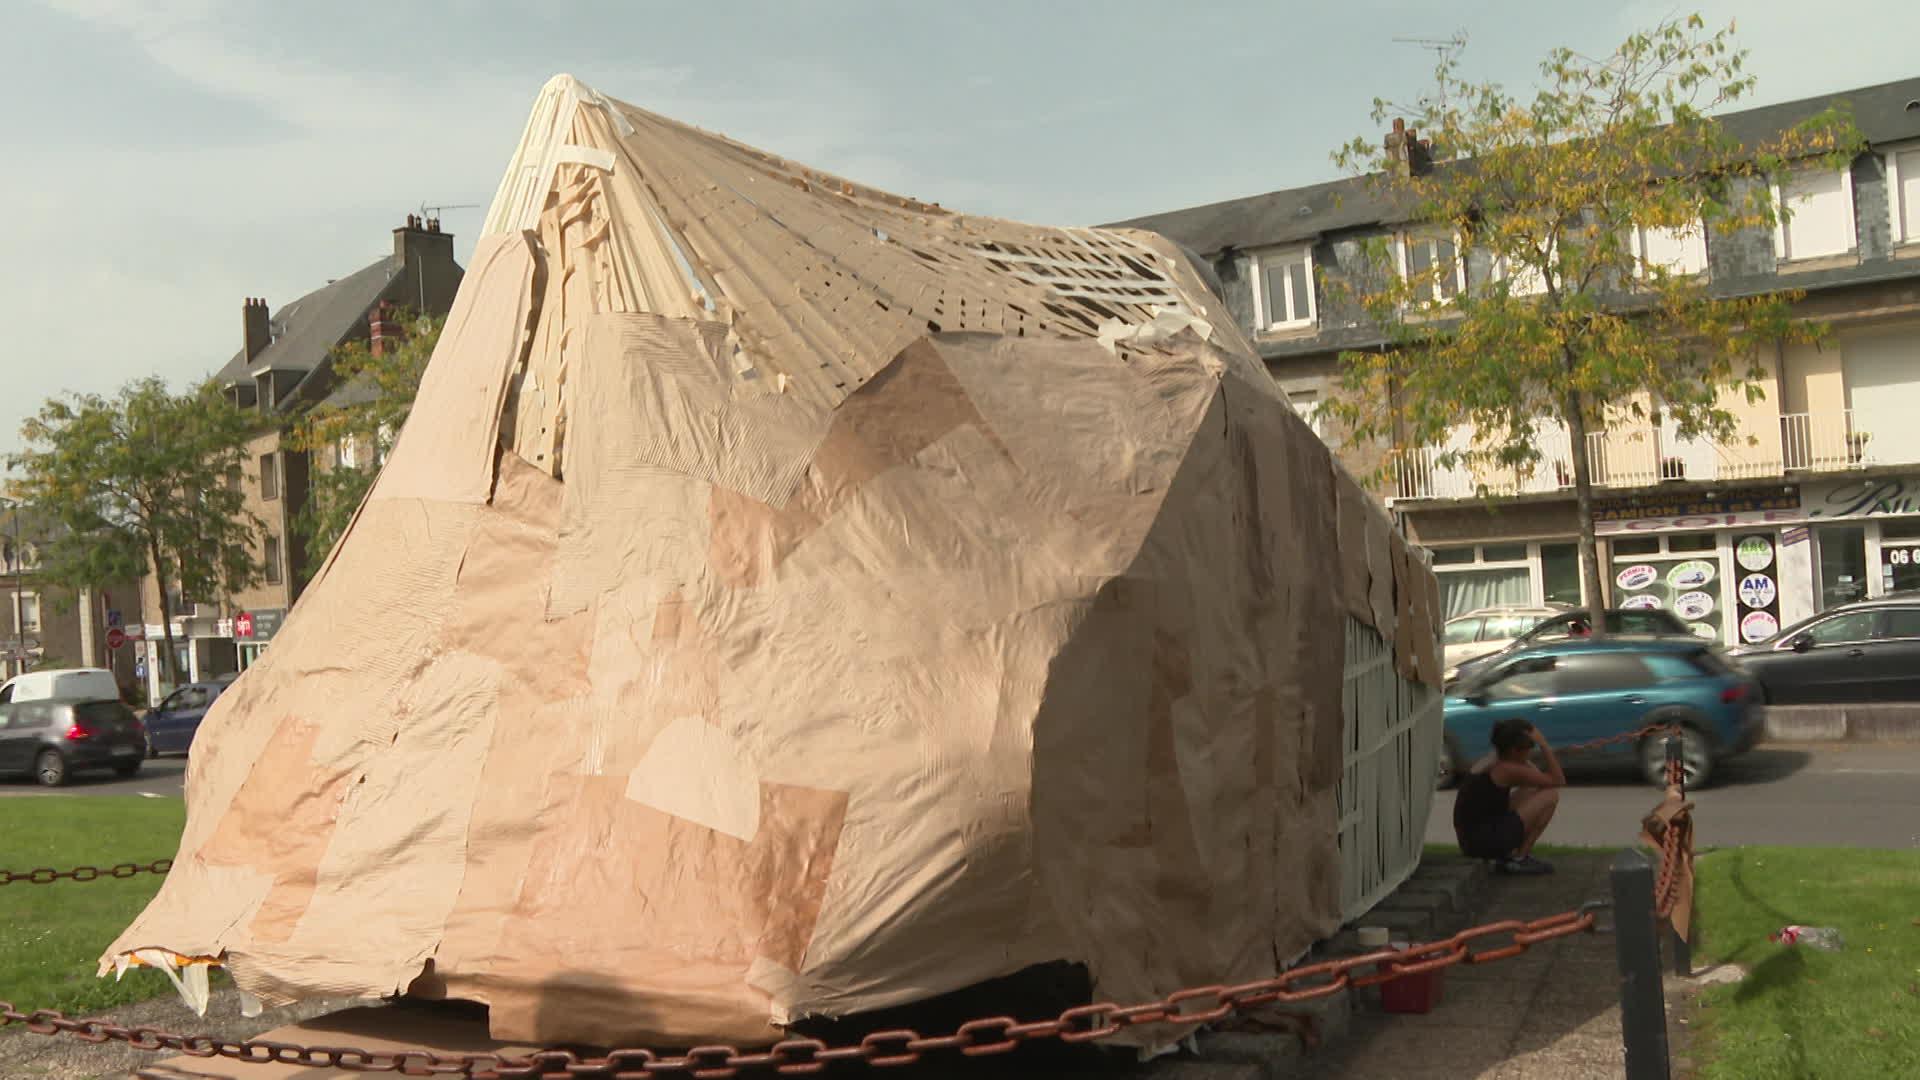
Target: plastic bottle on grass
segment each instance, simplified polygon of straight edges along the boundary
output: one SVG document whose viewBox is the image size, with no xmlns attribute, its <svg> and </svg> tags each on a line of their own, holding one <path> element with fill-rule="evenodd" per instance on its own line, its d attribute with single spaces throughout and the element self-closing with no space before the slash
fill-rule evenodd
<svg viewBox="0 0 1920 1080">
<path fill-rule="evenodd" d="M 1839 930 L 1831 927 L 1815 927 L 1796 925 L 1789 925 L 1769 936 L 1771 940 L 1779 944 L 1792 945 L 1803 945 L 1831 951 L 1841 951 L 1844 947 L 1844 941 Z"/>
</svg>

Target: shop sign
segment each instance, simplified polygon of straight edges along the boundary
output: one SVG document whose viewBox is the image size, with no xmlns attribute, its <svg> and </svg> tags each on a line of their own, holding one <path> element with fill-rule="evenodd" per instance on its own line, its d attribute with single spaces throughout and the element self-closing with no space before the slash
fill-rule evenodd
<svg viewBox="0 0 1920 1080">
<path fill-rule="evenodd" d="M 269 640 L 275 635 L 284 618 L 284 609 L 265 609 L 239 613 L 232 619 L 232 634 L 236 640 L 260 642 Z"/>
<path fill-rule="evenodd" d="M 1742 568 L 1748 571 L 1755 572 L 1765 570 L 1773 563 L 1773 544 L 1765 536 L 1748 536 L 1740 540 L 1735 547 L 1735 559 Z"/>
<path fill-rule="evenodd" d="M 1776 635 L 1780 629 L 1778 619 L 1768 611 L 1753 611 L 1746 614 L 1740 622 L 1740 633 L 1743 641 L 1751 644 L 1766 640 Z"/>
<path fill-rule="evenodd" d="M 1620 571 L 1616 578 L 1616 584 L 1620 589 L 1630 591 L 1640 590 L 1654 583 L 1659 577 L 1658 569 L 1650 565 L 1638 564 Z"/>
<path fill-rule="evenodd" d="M 1667 582 L 1673 589 L 1691 589 L 1706 585 L 1712 581 L 1716 573 L 1716 568 L 1713 563 L 1702 560 L 1690 560 L 1679 564 L 1671 569 L 1667 576 Z"/>
<path fill-rule="evenodd" d="M 1646 593 L 1629 597 L 1621 601 L 1620 607 L 1624 609 L 1659 609 L 1662 605 L 1660 597 L 1654 594 Z"/>
<path fill-rule="evenodd" d="M 1844 482 L 1808 491 L 1805 498 L 1805 516 L 1812 519 L 1889 516 L 1920 514 L 1920 477 L 1886 477 Z"/>
<path fill-rule="evenodd" d="M 1733 489 L 1676 496 L 1597 500 L 1594 512 L 1596 532 L 1601 535 L 1720 528 L 1746 524 L 1763 524 L 1783 520 L 1799 520 L 1803 517 L 1802 496 L 1798 486 L 1789 484 L 1746 489 Z"/>
<path fill-rule="evenodd" d="M 1738 591 L 1741 603 L 1748 608 L 1763 609 L 1771 607 L 1777 597 L 1777 586 L 1770 576 L 1760 573 L 1754 573 L 1743 578 L 1739 584 Z"/>
<path fill-rule="evenodd" d="M 1680 595 L 1675 599 L 1673 607 L 1674 613 L 1682 619 L 1690 622 L 1703 619 L 1713 612 L 1715 605 L 1714 599 L 1710 594 L 1703 591 L 1692 591 Z"/>
</svg>

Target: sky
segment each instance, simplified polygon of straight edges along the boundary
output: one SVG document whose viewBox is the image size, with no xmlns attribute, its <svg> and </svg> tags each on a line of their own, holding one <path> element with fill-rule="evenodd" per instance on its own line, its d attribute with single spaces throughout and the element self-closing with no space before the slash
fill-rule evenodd
<svg viewBox="0 0 1920 1080">
<path fill-rule="evenodd" d="M 0 455 L 19 450 L 18 425 L 54 394 L 110 393 L 130 379 L 157 373 L 182 389 L 220 366 L 239 347 L 242 298 L 262 295 L 274 309 L 391 251 L 391 231 L 408 213 L 436 205 L 464 263 L 483 213 L 456 204 L 488 204 L 542 83 L 566 71 L 612 96 L 862 182 L 959 209 L 1053 224 L 1094 224 L 1335 178 L 1329 151 L 1359 134 L 1374 138 L 1373 98 L 1410 100 L 1430 82 L 1434 53 L 1393 39 L 1465 36 L 1464 74 L 1524 89 L 1555 45 L 1603 55 L 1630 32 L 1696 9 L 1717 26 L 1734 19 L 1758 83 L 1755 105 L 1920 75 L 1900 0 L 1855 0 L 1831 18 L 1811 18 L 1803 2 L 1565 4 L 1557 0 L 1424 2 L 966 0 L 962 4 L 839 0 L 499 3 L 218 0 L 0 0 L 0 205 L 13 207 L 0 252 Z"/>
</svg>

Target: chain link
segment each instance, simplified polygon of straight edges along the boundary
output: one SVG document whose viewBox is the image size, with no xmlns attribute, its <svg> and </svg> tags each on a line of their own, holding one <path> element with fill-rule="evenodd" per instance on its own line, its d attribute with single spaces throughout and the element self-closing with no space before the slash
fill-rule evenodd
<svg viewBox="0 0 1920 1080">
<path fill-rule="evenodd" d="M 45 885 L 64 880 L 88 882 L 105 878 L 124 879 L 145 873 L 164 875 L 173 867 L 173 859 L 161 859 L 147 864 L 123 863 L 105 868 L 81 866 L 70 869 L 39 868 L 27 871 L 15 871 L 0 869 L 0 887 L 17 883 Z"/>
<path fill-rule="evenodd" d="M 1105 1002 L 1070 1007 L 1051 1020 L 1023 1022 L 1009 1016 L 982 1017 L 963 1024 L 947 1035 L 928 1036 L 905 1028 L 870 1033 L 857 1043 L 832 1048 L 814 1039 L 790 1038 L 760 1052 L 746 1052 L 729 1045 L 699 1046 L 674 1055 L 643 1049 L 620 1049 L 602 1057 L 582 1058 L 569 1051 L 551 1050 L 520 1057 L 485 1054 L 444 1055 L 423 1049 L 373 1050 L 342 1046 L 303 1046 L 263 1040 L 232 1041 L 73 1019 L 46 1009 L 24 1014 L 0 1000 L 0 1028 L 18 1024 L 39 1035 L 69 1035 L 90 1042 L 120 1042 L 142 1050 L 168 1050 L 194 1056 L 332 1068 L 351 1073 L 395 1073 L 408 1076 L 450 1076 L 482 1080 L 531 1080 L 548 1076 L 587 1080 L 642 1080 L 665 1076 L 724 1080 L 745 1071 L 768 1070 L 784 1075 L 811 1075 L 838 1061 L 856 1061 L 877 1067 L 912 1065 L 929 1053 L 958 1051 L 965 1056 L 1001 1055 L 1025 1043 L 1051 1040 L 1078 1044 L 1108 1038 L 1130 1027 L 1159 1023 L 1206 1024 L 1240 1011 L 1270 1004 L 1298 1004 L 1454 965 L 1487 963 L 1522 954 L 1536 944 L 1594 929 L 1595 915 L 1582 909 L 1530 921 L 1502 920 L 1399 951 L 1381 951 L 1298 967 L 1271 978 L 1234 985 L 1211 985 L 1181 989 L 1157 1001 L 1128 1006 Z"/>
</svg>

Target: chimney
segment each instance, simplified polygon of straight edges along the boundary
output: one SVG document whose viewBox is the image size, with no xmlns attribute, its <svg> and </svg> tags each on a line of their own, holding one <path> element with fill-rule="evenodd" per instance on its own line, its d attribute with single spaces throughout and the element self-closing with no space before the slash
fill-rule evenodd
<svg viewBox="0 0 1920 1080">
<path fill-rule="evenodd" d="M 1403 178 L 1415 175 L 1423 175 L 1431 170 L 1432 161 L 1430 143 L 1418 138 L 1417 129 L 1408 129 L 1403 118 L 1395 118 L 1391 130 L 1383 140 L 1387 171 Z"/>
<path fill-rule="evenodd" d="M 404 225 L 394 230 L 394 256 L 410 269 L 425 260 L 440 259 L 451 262 L 453 258 L 453 234 L 441 232 L 439 219 L 408 214 Z"/>
<path fill-rule="evenodd" d="M 243 349 L 246 362 L 250 365 L 272 342 L 272 338 L 267 303 L 263 298 L 249 298 L 243 301 Z"/>
<path fill-rule="evenodd" d="M 369 344 L 371 353 L 375 356 L 382 356 L 390 349 L 398 346 L 402 335 L 400 324 L 394 319 L 392 305 L 383 299 L 369 316 L 370 339 Z"/>
</svg>

